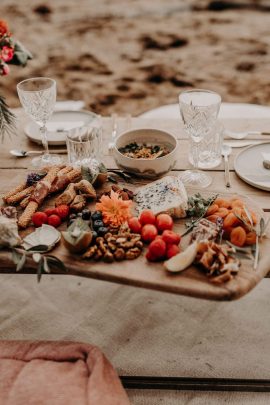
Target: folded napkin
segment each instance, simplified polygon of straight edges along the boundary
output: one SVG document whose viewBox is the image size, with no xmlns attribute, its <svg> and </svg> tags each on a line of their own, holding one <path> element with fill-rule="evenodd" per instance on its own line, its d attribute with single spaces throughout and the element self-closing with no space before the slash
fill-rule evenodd
<svg viewBox="0 0 270 405">
<path fill-rule="evenodd" d="M 97 347 L 86 344 L 71 342 L 40 342 L 18 341 L 0 341 L 0 405 L 109 405 L 126 405 L 130 403 L 118 377 L 111 364 Z"/>
</svg>

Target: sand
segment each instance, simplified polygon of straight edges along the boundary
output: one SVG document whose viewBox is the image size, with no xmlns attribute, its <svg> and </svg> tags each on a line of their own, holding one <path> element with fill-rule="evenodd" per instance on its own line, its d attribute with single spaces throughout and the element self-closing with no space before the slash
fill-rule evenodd
<svg viewBox="0 0 270 405">
<path fill-rule="evenodd" d="M 0 0 L 0 17 L 7 20 L 14 35 L 18 39 L 33 53 L 34 58 L 25 69 L 13 66 L 9 76 L 0 78 L 0 91 L 5 95 L 10 106 L 15 107 L 20 106 L 16 91 L 16 83 L 23 79 L 33 76 L 48 76 L 57 79 L 59 100 L 70 99 L 81 99 L 85 101 L 87 109 L 106 115 L 116 112 L 136 115 L 161 105 L 177 102 L 177 95 L 185 89 L 193 87 L 209 88 L 220 93 L 225 102 L 247 102 L 263 104 L 270 104 L 270 84 L 269 73 L 270 51 L 270 10 L 265 2 L 257 0 L 235 0 L 230 3 L 214 2 L 209 6 L 210 1 L 204 0 L 98 0 L 47 0 L 39 2 L 35 0 Z M 221 11 L 212 11 L 208 8 L 226 8 Z"/>
</svg>

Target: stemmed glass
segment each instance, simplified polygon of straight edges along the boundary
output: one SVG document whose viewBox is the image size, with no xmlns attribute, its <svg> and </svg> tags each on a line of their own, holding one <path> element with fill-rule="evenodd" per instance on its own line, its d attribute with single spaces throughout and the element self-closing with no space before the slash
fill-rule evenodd
<svg viewBox="0 0 270 405">
<path fill-rule="evenodd" d="M 20 101 L 26 113 L 39 125 L 42 143 L 45 151 L 42 156 L 34 158 L 32 161 L 33 166 L 41 167 L 60 164 L 62 160 L 60 156 L 56 155 L 51 155 L 49 152 L 47 136 L 47 130 L 46 125 L 53 112 L 56 100 L 56 82 L 52 79 L 44 77 L 37 77 L 28 79 L 21 82 L 17 85 L 17 90 Z"/>
<path fill-rule="evenodd" d="M 215 126 L 221 103 L 221 98 L 219 94 L 208 90 L 198 89 L 186 91 L 179 95 L 179 99 L 180 113 L 183 120 L 185 129 L 193 142 L 193 153 L 194 169 L 184 171 L 180 176 L 185 185 L 203 188 L 211 184 L 212 180 L 211 176 L 199 170 L 198 171 L 199 159 L 199 149 L 201 141 L 206 137 L 213 128 Z"/>
</svg>

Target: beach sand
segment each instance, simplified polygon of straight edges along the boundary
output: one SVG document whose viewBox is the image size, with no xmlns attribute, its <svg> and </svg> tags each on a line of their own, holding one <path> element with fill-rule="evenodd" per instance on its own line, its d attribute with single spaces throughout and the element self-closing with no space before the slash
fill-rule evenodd
<svg viewBox="0 0 270 405">
<path fill-rule="evenodd" d="M 266 4 L 259 1 L 232 1 L 233 5 L 227 8 L 220 2 L 212 2 L 204 0 L 157 0 L 153 1 L 149 0 L 47 0 L 40 2 L 33 0 L 0 0 L 0 17 L 8 21 L 11 32 L 33 53 L 34 58 L 26 68 L 11 66 L 10 76 L 0 78 L 0 90 L 11 107 L 20 106 L 16 91 L 16 82 L 32 76 L 48 76 L 57 79 L 59 100 L 72 99 L 81 99 L 85 101 L 87 109 L 106 115 L 116 112 L 137 115 L 147 110 L 165 104 L 176 103 L 178 94 L 186 88 L 197 87 L 215 90 L 221 94 L 224 102 L 247 102 L 270 105 L 270 12 Z M 211 11 L 210 8 L 226 8 L 222 11 Z"/>
</svg>

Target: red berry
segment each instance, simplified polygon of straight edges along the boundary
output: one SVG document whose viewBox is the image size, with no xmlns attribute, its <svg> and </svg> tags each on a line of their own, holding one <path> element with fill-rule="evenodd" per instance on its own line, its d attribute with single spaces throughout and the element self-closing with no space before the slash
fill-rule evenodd
<svg viewBox="0 0 270 405">
<path fill-rule="evenodd" d="M 156 261 L 156 259 L 151 252 L 151 251 L 148 250 L 146 254 L 146 256 L 145 256 L 148 261 L 152 261 L 152 262 Z"/>
<path fill-rule="evenodd" d="M 48 224 L 54 227 L 58 227 L 61 223 L 61 219 L 58 215 L 54 214 L 48 217 Z"/>
<path fill-rule="evenodd" d="M 55 209 L 55 214 L 59 216 L 62 219 L 66 219 L 68 217 L 69 213 L 69 207 L 70 206 L 62 204 L 64 205 L 60 205 L 56 208 Z"/>
<path fill-rule="evenodd" d="M 166 244 L 173 244 L 178 245 L 180 243 L 181 237 L 180 235 L 170 230 L 165 230 L 162 234 L 162 238 Z"/>
<path fill-rule="evenodd" d="M 172 230 L 173 226 L 173 220 L 171 216 L 167 214 L 163 213 L 165 214 L 159 214 L 156 219 L 156 225 L 159 231 L 170 230 Z"/>
<path fill-rule="evenodd" d="M 175 244 L 170 244 L 172 245 L 168 245 L 167 248 L 166 255 L 167 259 L 169 259 L 179 253 L 180 253 L 180 248 Z"/>
<path fill-rule="evenodd" d="M 130 229 L 133 233 L 141 233 L 142 226 L 138 218 L 137 217 L 133 217 L 129 219 L 128 224 L 128 225 Z"/>
<path fill-rule="evenodd" d="M 144 210 L 140 215 L 139 220 L 142 225 L 149 224 L 153 224 L 153 226 L 156 222 L 156 219 L 154 213 L 150 210 Z"/>
<path fill-rule="evenodd" d="M 56 212 L 55 208 L 48 208 L 44 210 L 44 213 L 48 216 L 55 214 L 56 214 Z"/>
<path fill-rule="evenodd" d="M 158 233 L 157 228 L 153 225 L 149 224 L 142 226 L 141 236 L 143 241 L 148 242 L 150 242 L 154 240 Z"/>
<path fill-rule="evenodd" d="M 151 253 L 152 256 L 157 259 L 161 259 L 164 258 L 166 251 L 166 244 L 162 239 L 158 238 L 157 238 L 151 242 L 148 249 Z"/>
<path fill-rule="evenodd" d="M 32 217 L 32 221 L 35 227 L 39 227 L 43 224 L 46 224 L 48 221 L 48 216 L 43 212 L 35 212 Z"/>
</svg>

